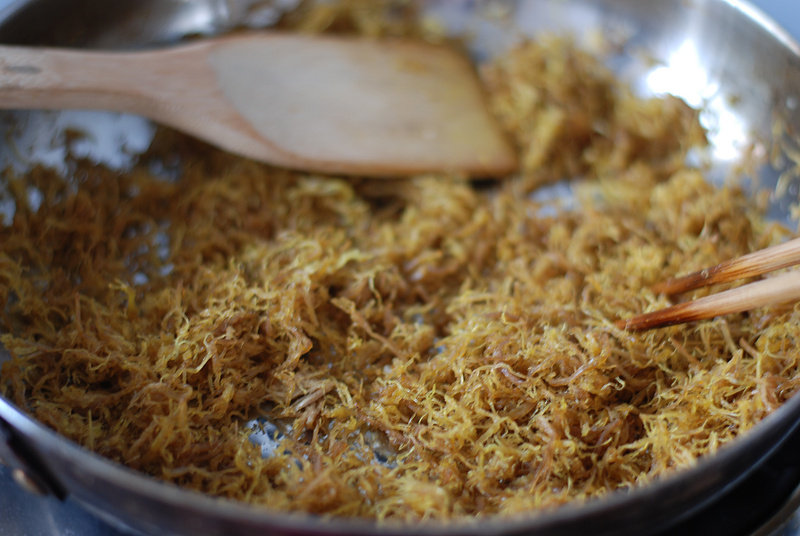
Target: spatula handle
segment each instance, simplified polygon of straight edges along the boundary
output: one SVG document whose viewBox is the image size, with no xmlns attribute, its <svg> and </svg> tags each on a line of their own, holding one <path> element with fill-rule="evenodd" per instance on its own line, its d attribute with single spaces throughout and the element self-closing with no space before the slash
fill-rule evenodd
<svg viewBox="0 0 800 536">
<path fill-rule="evenodd" d="M 143 94 L 139 91 L 138 73 L 145 65 L 138 61 L 135 54 L 74 51 L 53 49 L 1 46 L 0 51 L 0 107 L 8 109 L 40 109 L 95 108 L 130 111 L 139 107 Z"/>
<path fill-rule="evenodd" d="M 215 76 L 207 61 L 207 56 L 212 44 L 201 42 L 165 49 L 131 52 L 105 52 L 47 48 L 0 46 L 0 109 L 91 109 L 133 113 L 179 129 L 241 154 L 256 155 L 264 153 L 263 144 L 247 125 L 243 125 L 235 110 L 229 107 L 219 92 Z"/>
</svg>

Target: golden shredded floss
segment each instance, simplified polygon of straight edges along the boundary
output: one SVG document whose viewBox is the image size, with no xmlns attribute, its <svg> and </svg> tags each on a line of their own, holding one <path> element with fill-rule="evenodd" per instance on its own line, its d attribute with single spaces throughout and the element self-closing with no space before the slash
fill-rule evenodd
<svg viewBox="0 0 800 536">
<path fill-rule="evenodd" d="M 345 180 L 272 168 L 225 154 L 165 130 L 133 171 L 121 173 L 85 163 L 72 183 L 41 167 L 8 182 L 16 215 L 0 232 L 0 339 L 13 358 L 3 365 L 0 391 L 34 418 L 101 455 L 177 485 L 274 509 L 396 521 L 449 520 L 528 512 L 643 484 L 691 464 L 747 431 L 797 391 L 800 312 L 791 305 L 642 333 L 627 333 L 614 327 L 615 320 L 668 304 L 648 289 L 654 282 L 782 241 L 788 231 L 763 219 L 761 207 L 734 186 L 715 188 L 686 163 L 688 150 L 705 143 L 696 112 L 675 98 L 638 99 L 595 59 L 563 39 L 523 43 L 481 70 L 493 111 L 520 149 L 521 174 L 489 186 L 435 174 L 401 181 Z M 535 200 L 537 186 L 571 177 L 572 204 Z M 184 163 L 180 181 L 165 181 L 151 170 L 178 147 Z M 341 13 L 319 11 L 301 21 L 309 31 L 341 26 Z M 268 456 L 249 438 L 259 417 L 278 443 Z M 379 35 L 359 10 L 348 12 L 348 24 Z M 32 188 L 40 194 L 40 206 L 28 203 Z"/>
</svg>

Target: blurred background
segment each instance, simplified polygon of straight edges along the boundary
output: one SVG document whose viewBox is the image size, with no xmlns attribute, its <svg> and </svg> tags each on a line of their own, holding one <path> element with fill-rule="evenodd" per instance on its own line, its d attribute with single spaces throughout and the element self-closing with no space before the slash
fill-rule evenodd
<svg viewBox="0 0 800 536">
<path fill-rule="evenodd" d="M 796 0 L 751 0 L 751 3 L 755 5 L 761 9 L 792 34 L 795 38 L 800 40 L 800 1 Z"/>
<path fill-rule="evenodd" d="M 795 36 L 800 35 L 800 3 L 796 0 L 755 0 L 754 4 L 758 6 L 774 18 Z"/>
</svg>

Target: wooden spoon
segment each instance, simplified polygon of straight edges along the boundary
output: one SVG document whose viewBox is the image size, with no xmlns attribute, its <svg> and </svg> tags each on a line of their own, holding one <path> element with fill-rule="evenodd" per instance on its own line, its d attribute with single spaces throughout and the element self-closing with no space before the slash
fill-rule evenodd
<svg viewBox="0 0 800 536">
<path fill-rule="evenodd" d="M 134 113 L 178 129 L 238 154 L 281 166 L 319 172 L 381 176 L 397 176 L 432 171 L 454 171 L 476 176 L 503 176 L 517 166 L 514 153 L 486 109 L 482 91 L 469 61 L 451 49 L 413 41 L 260 33 L 205 40 L 172 48 L 137 52 L 101 52 L 0 46 L 0 108 L 100 109 Z"/>
</svg>

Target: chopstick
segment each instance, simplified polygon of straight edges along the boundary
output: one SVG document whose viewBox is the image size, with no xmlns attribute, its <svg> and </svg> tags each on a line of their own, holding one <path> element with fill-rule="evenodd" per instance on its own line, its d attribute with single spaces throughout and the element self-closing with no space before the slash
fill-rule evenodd
<svg viewBox="0 0 800 536">
<path fill-rule="evenodd" d="M 744 311 L 769 305 L 784 303 L 800 299 L 800 271 L 793 271 L 689 302 L 682 303 L 656 311 L 639 315 L 616 323 L 617 327 L 631 331 L 638 331 L 695 321 Z M 691 274 L 654 285 L 653 290 L 659 293 L 674 294 L 705 286 L 763 274 L 800 263 L 800 237 L 776 246 L 769 247 Z"/>
<path fill-rule="evenodd" d="M 763 249 L 719 264 L 713 267 L 701 270 L 679 278 L 667 280 L 652 287 L 657 294 L 677 294 L 701 287 L 756 276 L 800 263 L 800 238 L 795 238 L 782 244 Z"/>
</svg>

